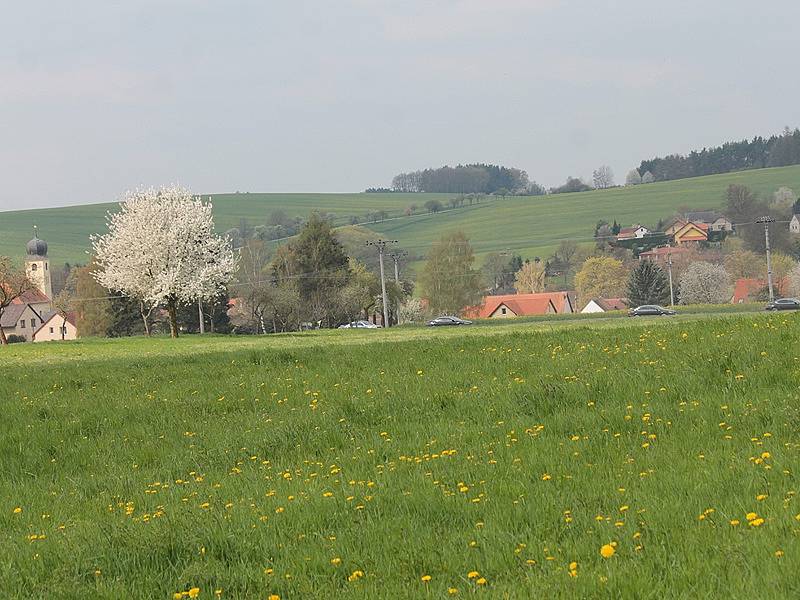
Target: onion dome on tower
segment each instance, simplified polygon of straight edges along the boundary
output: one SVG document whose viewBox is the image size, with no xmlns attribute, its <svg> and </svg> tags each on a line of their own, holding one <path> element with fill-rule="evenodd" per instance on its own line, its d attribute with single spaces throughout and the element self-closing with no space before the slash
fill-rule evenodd
<svg viewBox="0 0 800 600">
<path fill-rule="evenodd" d="M 27 244 L 27 255 L 30 257 L 46 257 L 47 255 L 48 246 L 46 242 L 38 238 L 38 228 L 34 225 L 34 237 Z"/>
</svg>

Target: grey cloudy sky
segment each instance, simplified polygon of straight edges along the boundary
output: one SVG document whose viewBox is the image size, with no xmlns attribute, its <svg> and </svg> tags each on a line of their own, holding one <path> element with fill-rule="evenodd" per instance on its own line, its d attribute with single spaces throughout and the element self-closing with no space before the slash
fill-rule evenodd
<svg viewBox="0 0 800 600">
<path fill-rule="evenodd" d="M 642 158 L 773 132 L 800 124 L 800 80 L 797 76 L 800 11 L 798 0 L 672 0 L 665 2 L 614 0 L 340 0 L 334 1 L 82 0 L 63 2 L 29 0 L 4 4 L 0 24 L 0 210 L 114 200 L 128 188 L 179 181 L 199 193 L 231 191 L 341 192 L 388 184 L 395 173 L 429 166 L 479 161 L 517 166 L 548 187 L 571 175 L 589 177 L 594 166 L 610 164 L 619 180 Z"/>
</svg>

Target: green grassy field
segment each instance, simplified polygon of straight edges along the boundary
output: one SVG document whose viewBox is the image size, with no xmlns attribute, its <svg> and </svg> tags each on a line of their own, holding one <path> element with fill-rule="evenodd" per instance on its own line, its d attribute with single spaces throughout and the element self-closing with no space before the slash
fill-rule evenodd
<svg viewBox="0 0 800 600">
<path fill-rule="evenodd" d="M 479 204 L 433 215 L 425 214 L 368 225 L 377 234 L 399 240 L 403 247 L 422 257 L 427 253 L 430 243 L 448 231 L 462 229 L 470 236 L 478 255 L 512 248 L 527 258 L 550 255 L 562 238 L 591 240 L 595 224 L 599 219 L 616 220 L 624 224 L 639 222 L 654 226 L 660 218 L 666 218 L 680 208 L 714 208 L 721 205 L 726 187 L 732 183 L 746 184 L 765 197 L 784 184 L 800 191 L 800 166 L 749 171 L 625 188 L 541 197 L 516 197 L 485 201 Z M 306 216 L 313 210 L 332 211 L 343 225 L 348 215 L 362 215 L 371 210 L 385 210 L 397 217 L 412 202 L 421 207 L 430 197 L 446 201 L 450 195 L 410 194 L 222 194 L 213 197 L 218 229 L 224 230 L 237 225 L 243 217 L 252 225 L 263 223 L 272 210 L 281 209 L 290 215 Z M 89 235 L 104 231 L 104 215 L 114 204 L 100 204 L 85 206 L 0 213 L 0 255 L 19 256 L 31 234 L 33 224 L 39 224 L 42 236 L 50 243 L 50 257 L 54 264 L 85 262 Z"/>
<path fill-rule="evenodd" d="M 602 319 L 589 322 L 495 324 L 447 330 L 327 331 L 264 337 L 100 340 L 12 346 L 1 350 L 0 409 L 4 415 L 0 449 L 0 586 L 4 598 L 167 598 L 195 596 L 199 598 L 594 598 L 788 598 L 800 594 L 800 504 L 797 474 L 800 463 L 800 315 L 741 314 L 724 316 L 683 315 L 658 320 Z"/>
</svg>

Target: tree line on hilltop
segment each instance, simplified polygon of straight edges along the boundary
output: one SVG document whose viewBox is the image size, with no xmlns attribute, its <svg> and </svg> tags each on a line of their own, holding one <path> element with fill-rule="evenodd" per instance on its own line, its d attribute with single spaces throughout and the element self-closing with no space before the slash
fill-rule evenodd
<svg viewBox="0 0 800 600">
<path fill-rule="evenodd" d="M 651 181 L 664 181 L 725 173 L 743 170 L 794 165 L 800 164 L 800 129 L 791 130 L 787 127 L 781 135 L 773 135 L 768 138 L 758 136 L 750 140 L 728 142 L 718 146 L 690 152 L 688 155 L 674 154 L 642 161 L 635 173 L 631 172 L 628 183 L 648 183 L 648 181 L 636 181 L 636 177 L 643 177 L 649 173 L 652 177 Z"/>
<path fill-rule="evenodd" d="M 538 184 L 529 180 L 529 176 L 524 170 L 489 164 L 470 164 L 466 165 L 447 166 L 397 174 L 392 181 L 392 189 L 399 192 L 428 193 L 454 193 L 458 194 L 477 193 L 505 195 L 515 194 L 538 195 L 546 193 L 545 189 Z"/>
</svg>

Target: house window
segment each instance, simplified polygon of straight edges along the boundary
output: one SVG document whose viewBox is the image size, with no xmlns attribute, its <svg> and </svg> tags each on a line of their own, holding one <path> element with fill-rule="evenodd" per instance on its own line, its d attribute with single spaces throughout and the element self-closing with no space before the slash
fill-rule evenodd
<svg viewBox="0 0 800 600">
<path fill-rule="evenodd" d="M 21 320 L 20 321 L 20 328 L 22 329 L 26 328 L 26 323 L 24 319 L 23 319 Z"/>
<path fill-rule="evenodd" d="M 38 267 L 39 266 L 35 263 L 34 263 L 32 264 L 31 265 L 31 271 L 36 271 Z"/>
<path fill-rule="evenodd" d="M 36 320 L 32 318 L 30 321 L 31 327 L 31 328 L 35 328 L 36 326 Z"/>
<path fill-rule="evenodd" d="M 50 334 L 53 334 L 54 333 L 54 329 L 55 328 L 51 327 L 49 329 Z"/>
<path fill-rule="evenodd" d="M 501 313 L 504 315 L 507 314 L 507 310 L 506 307 L 502 307 L 501 309 Z"/>
</svg>

